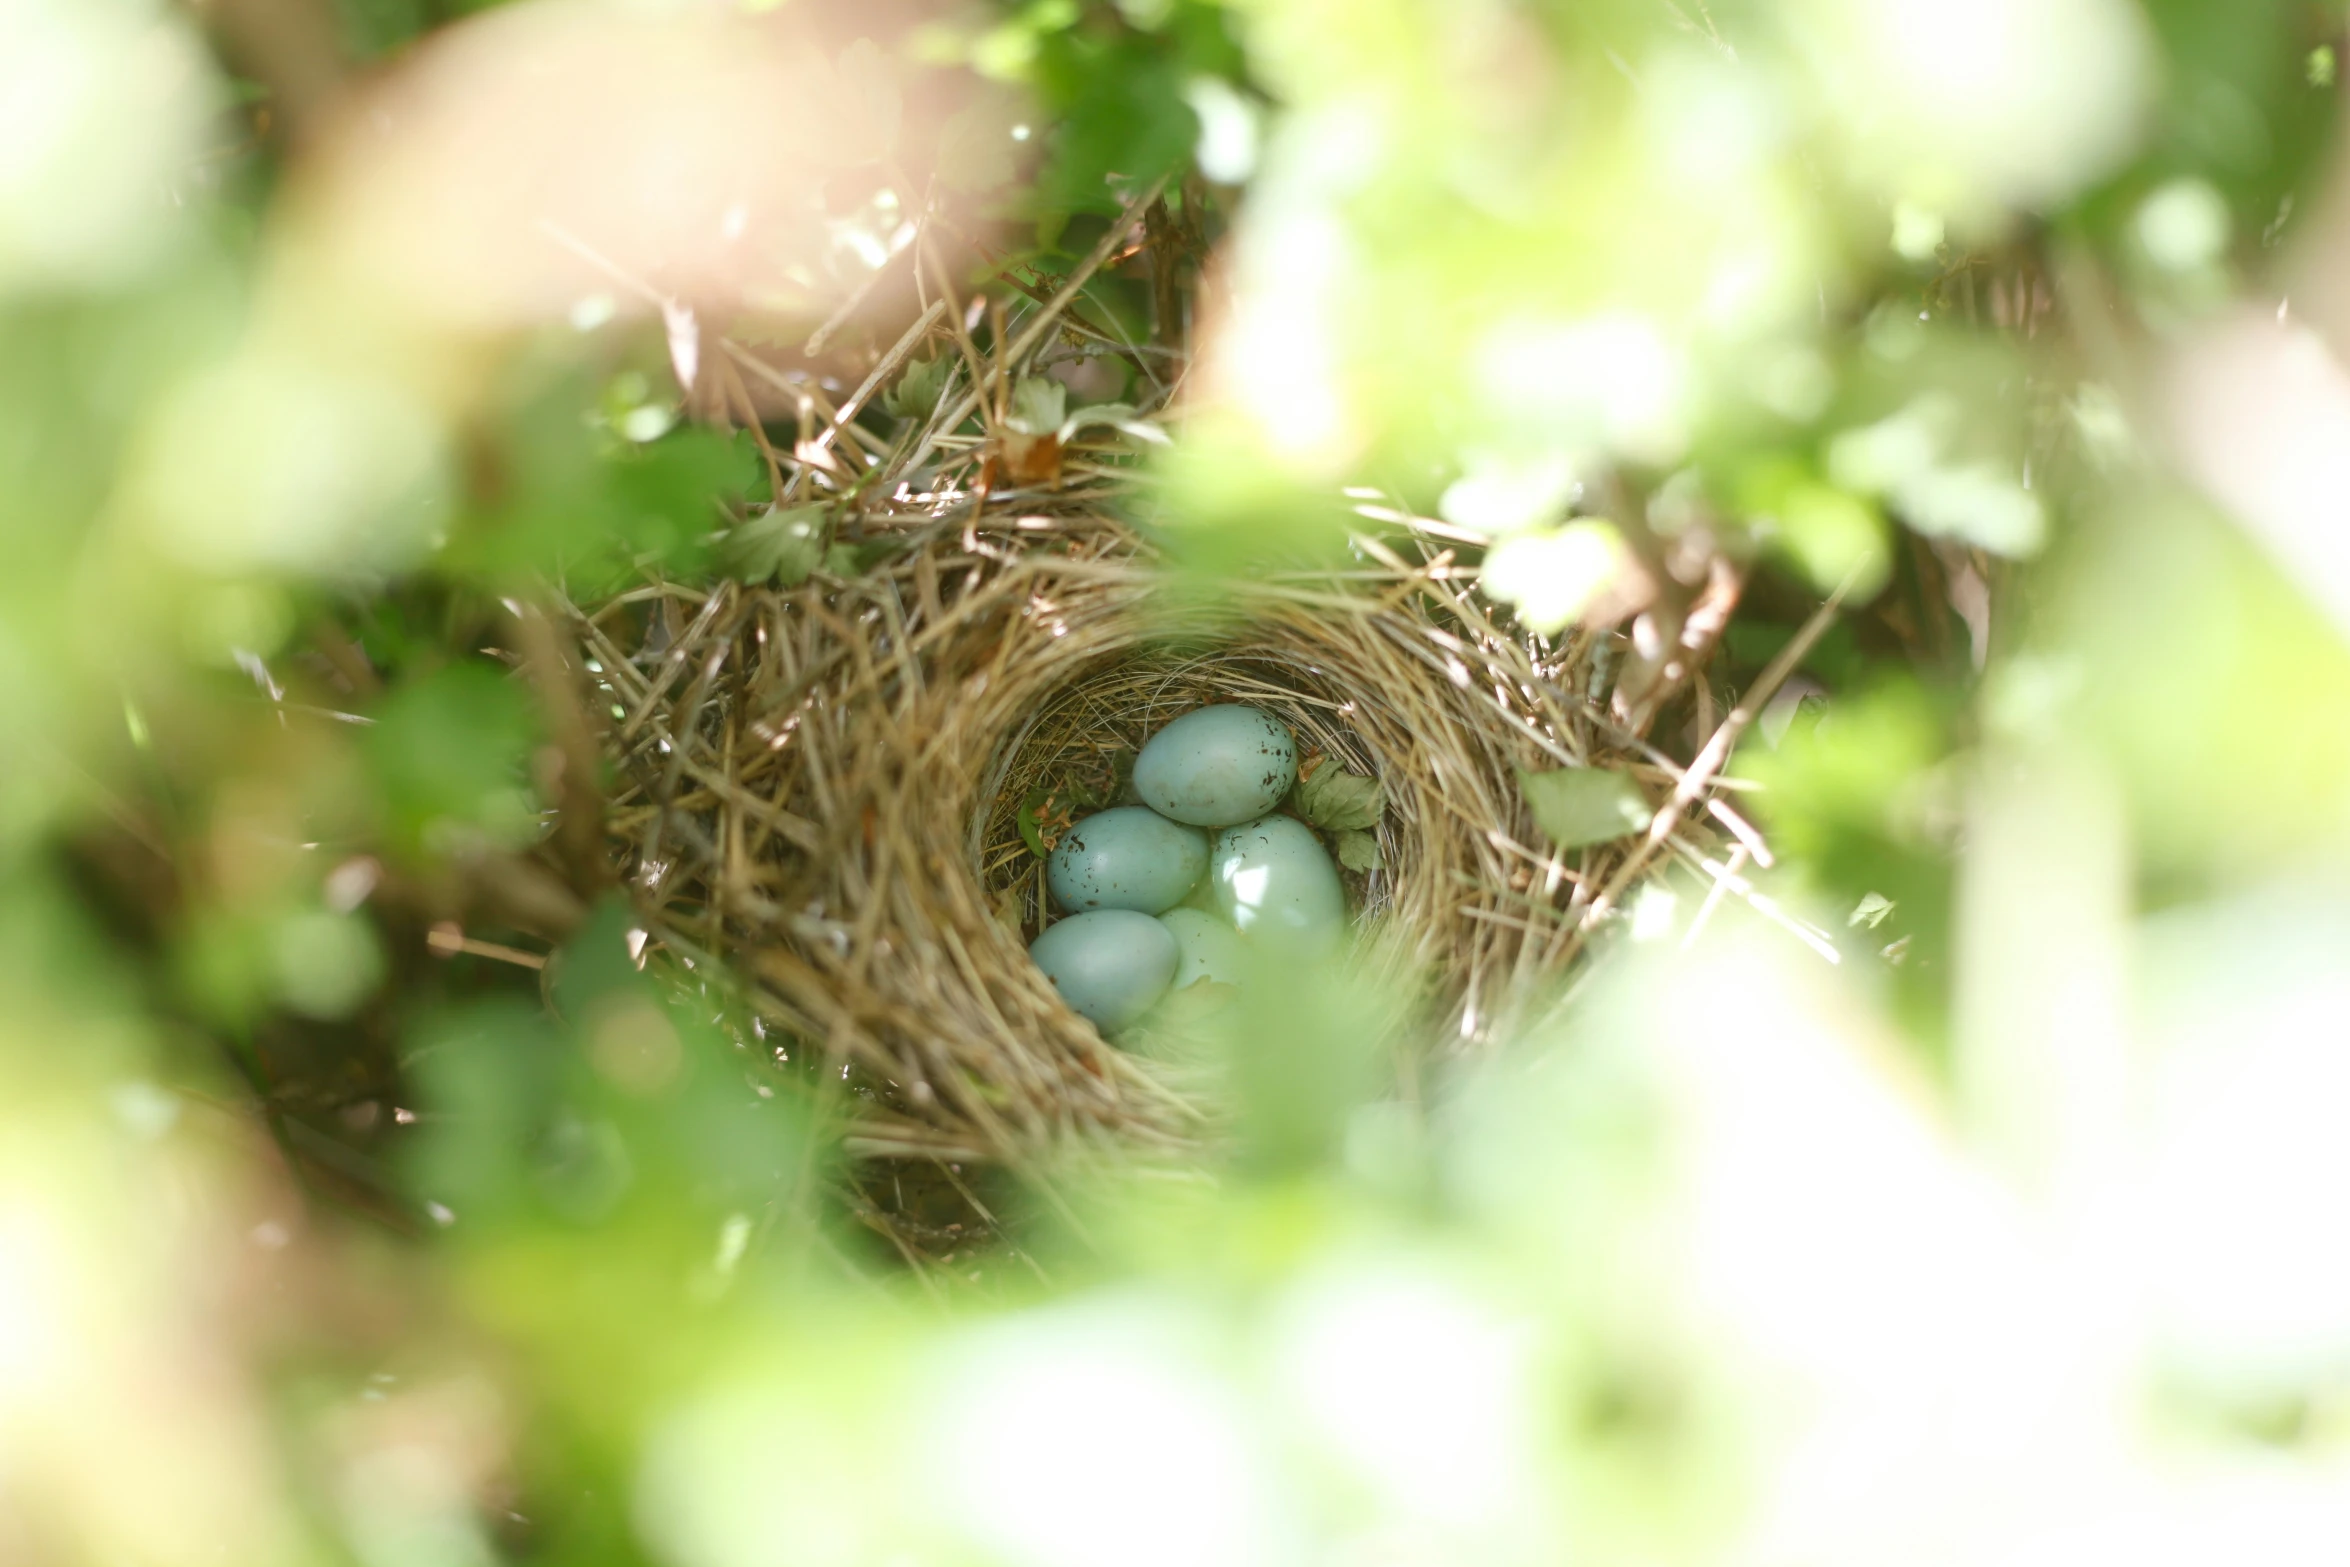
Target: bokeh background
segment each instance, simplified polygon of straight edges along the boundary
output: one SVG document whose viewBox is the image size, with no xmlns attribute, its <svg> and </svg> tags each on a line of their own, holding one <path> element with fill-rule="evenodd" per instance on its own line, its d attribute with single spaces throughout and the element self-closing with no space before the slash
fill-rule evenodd
<svg viewBox="0 0 2350 1567">
<path fill-rule="evenodd" d="M 2335 0 L 1093 0 L 832 6 L 801 0 L 0 0 L 0 1559 L 28 1563 L 853 1565 L 2338 1562 L 2350 1537 L 2350 297 Z M 1166 231 L 1088 288 L 1088 307 L 1183 368 L 1174 444 L 1141 477 L 1147 519 L 1205 579 L 1267 551 L 1326 550 L 1385 509 L 1458 529 L 1490 599 L 1562 635 L 1602 609 L 1622 644 L 1692 540 L 1753 566 L 1712 680 L 1732 697 L 1836 588 L 1845 608 L 1732 762 L 1776 863 L 1675 867 L 1612 924 L 1549 1019 L 1498 1051 L 1396 1071 L 1350 1054 L 1377 991 L 1307 980 L 1259 1020 L 1229 1142 L 1182 1166 L 1102 1153 L 1024 1173 L 852 1166 L 808 1075 L 751 1048 L 734 1002 L 639 970 L 619 902 L 572 908 L 529 874 L 577 739 L 513 669 L 540 583 L 592 598 L 652 574 L 707 577 L 719 528 L 775 496 L 757 448 L 710 391 L 720 328 L 796 367 L 747 398 L 786 431 L 911 322 L 916 255 L 961 278 L 1062 275 L 1162 175 Z M 1076 402 L 1144 399 L 1108 355 L 1070 361 Z"/>
</svg>

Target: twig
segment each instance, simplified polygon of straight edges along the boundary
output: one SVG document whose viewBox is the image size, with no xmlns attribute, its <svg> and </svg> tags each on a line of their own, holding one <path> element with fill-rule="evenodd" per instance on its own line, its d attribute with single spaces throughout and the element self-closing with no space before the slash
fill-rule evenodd
<svg viewBox="0 0 2350 1567">
<path fill-rule="evenodd" d="M 544 968 L 548 960 L 546 956 L 503 944 L 478 940 L 465 936 L 460 928 L 453 925 L 436 925 L 427 934 L 427 947 L 444 958 L 464 954 L 482 957 L 536 971 Z"/>
<path fill-rule="evenodd" d="M 1666 803 L 1653 818 L 1642 841 L 1616 871 L 1584 915 L 1585 929 L 1603 917 L 1668 839 L 1726 762 L 1736 741 L 1831 626 L 1857 576 L 1848 576 L 1816 611 L 1719 724 Z"/>
</svg>

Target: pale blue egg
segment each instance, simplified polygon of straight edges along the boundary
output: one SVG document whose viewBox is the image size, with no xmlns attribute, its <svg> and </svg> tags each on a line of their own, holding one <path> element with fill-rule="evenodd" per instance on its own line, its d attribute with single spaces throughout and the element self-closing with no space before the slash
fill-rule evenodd
<svg viewBox="0 0 2350 1567">
<path fill-rule="evenodd" d="M 1335 864 L 1312 830 L 1291 817 L 1274 815 L 1218 833 L 1211 856 L 1209 876 L 1218 909 L 1240 933 L 1278 952 L 1317 954 L 1336 946 L 1348 923 L 1343 890 Z"/>
<path fill-rule="evenodd" d="M 1170 986 L 1179 961 L 1177 938 L 1156 917 L 1130 910 L 1106 909 L 1071 915 L 1052 924 L 1030 944 L 1030 955 L 1069 1005 L 1105 1033 L 1113 1033 L 1140 1018 Z"/>
<path fill-rule="evenodd" d="M 1178 907 L 1158 916 L 1177 940 L 1180 960 L 1171 988 L 1181 990 L 1203 980 L 1222 985 L 1238 985 L 1242 980 L 1251 957 L 1242 938 L 1217 916 L 1192 907 Z"/>
<path fill-rule="evenodd" d="M 1065 834 L 1047 859 L 1048 887 L 1056 903 L 1065 910 L 1124 909 L 1155 915 L 1175 906 L 1199 881 L 1206 866 L 1208 847 L 1205 835 L 1142 807 L 1128 806 L 1104 811 L 1081 820 Z"/>
<path fill-rule="evenodd" d="M 1135 763 L 1132 782 L 1146 805 L 1173 820 L 1203 827 L 1220 828 L 1254 820 L 1277 806 L 1296 781 L 1296 743 L 1286 725 L 1252 707 L 1225 704 L 1199 708 L 1162 727 L 1144 746 Z"/>
</svg>

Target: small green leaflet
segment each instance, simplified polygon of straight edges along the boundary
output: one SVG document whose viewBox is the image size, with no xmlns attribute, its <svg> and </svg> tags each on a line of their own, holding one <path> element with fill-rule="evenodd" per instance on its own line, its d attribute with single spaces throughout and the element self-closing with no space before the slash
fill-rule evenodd
<svg viewBox="0 0 2350 1567">
<path fill-rule="evenodd" d="M 1848 928 L 1862 928 L 1875 929 L 1894 911 L 1896 904 L 1882 894 L 1872 891 L 1864 896 L 1850 913 L 1847 922 Z"/>
<path fill-rule="evenodd" d="M 1340 863 L 1349 870 L 1365 873 L 1378 869 L 1381 863 L 1378 841 L 1373 832 L 1361 830 L 1342 830 L 1335 834 L 1337 857 Z"/>
<path fill-rule="evenodd" d="M 915 419 L 927 418 L 938 407 L 945 389 L 952 362 L 942 354 L 914 359 L 908 363 L 895 384 L 884 393 L 882 399 L 884 410 L 895 417 Z"/>
<path fill-rule="evenodd" d="M 1016 819 L 1019 832 L 1029 849 L 1040 858 L 1048 857 L 1062 835 L 1073 823 L 1075 811 L 1083 806 L 1063 791 L 1038 787 L 1030 791 L 1024 798 Z"/>
<path fill-rule="evenodd" d="M 1066 386 L 1047 377 L 1022 377 L 1013 387 L 1008 422 L 1013 430 L 1031 436 L 1057 434 L 1066 417 Z"/>
<path fill-rule="evenodd" d="M 1383 791 L 1376 780 L 1345 771 L 1327 760 L 1298 784 L 1298 810 L 1310 824 L 1331 832 L 1366 832 L 1376 827 L 1385 807 Z"/>
<path fill-rule="evenodd" d="M 1538 824 L 1559 848 L 1570 849 L 1606 842 L 1646 829 L 1654 815 L 1641 789 L 1629 775 L 1618 771 L 1592 768 L 1569 768 L 1539 773 L 1519 772 L 1522 792 Z"/>
<path fill-rule="evenodd" d="M 786 587 L 800 585 L 826 557 L 826 509 L 819 504 L 777 509 L 771 507 L 728 531 L 719 542 L 719 558 L 728 572 L 748 584 L 772 580 Z"/>
<path fill-rule="evenodd" d="M 1168 444 L 1170 438 L 1157 423 L 1143 417 L 1137 409 L 1127 403 L 1104 403 L 1080 408 L 1068 416 L 1060 427 L 1059 437 L 1064 446 L 1089 427 L 1108 427 L 1134 438 L 1157 444 Z"/>
<path fill-rule="evenodd" d="M 1007 424 L 1017 433 L 1034 437 L 1055 436 L 1064 446 L 1088 428 L 1105 427 L 1148 442 L 1166 443 L 1167 435 L 1159 425 L 1143 417 L 1130 403 L 1105 403 L 1081 407 L 1072 412 L 1067 408 L 1067 389 L 1062 383 L 1043 377 L 1024 377 L 1014 385 Z"/>
</svg>

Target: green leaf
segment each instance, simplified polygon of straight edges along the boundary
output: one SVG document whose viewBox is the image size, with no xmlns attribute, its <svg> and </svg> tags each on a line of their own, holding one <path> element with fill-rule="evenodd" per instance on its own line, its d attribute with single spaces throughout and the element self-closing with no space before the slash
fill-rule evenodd
<svg viewBox="0 0 2350 1567">
<path fill-rule="evenodd" d="M 1012 429 L 1026 435 L 1039 436 L 1059 433 L 1066 416 L 1067 388 L 1059 382 L 1043 377 L 1023 377 L 1014 385 L 1008 422 Z"/>
<path fill-rule="evenodd" d="M 1607 842 L 1646 829 L 1654 815 L 1639 785 L 1624 772 L 1592 768 L 1569 768 L 1539 773 L 1519 772 L 1521 789 L 1538 824 L 1559 848 L 1569 849 Z"/>
<path fill-rule="evenodd" d="M 1155 444 L 1169 444 L 1169 438 L 1162 426 L 1145 418 L 1130 404 L 1113 402 L 1084 407 L 1068 415 L 1059 427 L 1059 439 L 1065 445 L 1086 429 L 1092 427 L 1109 427 L 1135 438 Z"/>
<path fill-rule="evenodd" d="M 598 431 L 593 393 L 577 380 L 564 380 L 506 410 L 503 422 L 484 431 L 483 478 L 442 559 L 452 572 L 491 586 L 536 573 L 557 576 L 583 601 L 603 599 L 651 567 L 675 579 L 702 580 L 711 570 L 710 539 L 725 522 L 722 499 L 747 494 L 761 474 L 754 443 L 744 434 L 728 437 L 701 426 L 685 425 L 647 444 L 626 441 Z"/>
<path fill-rule="evenodd" d="M 1378 869 L 1382 862 L 1377 838 L 1372 832 L 1359 830 L 1343 830 L 1335 834 L 1337 857 L 1342 866 L 1350 870 L 1365 873 Z"/>
<path fill-rule="evenodd" d="M 1345 771 L 1327 760 L 1298 785 L 1298 810 L 1310 824 L 1331 832 L 1364 831 L 1375 828 L 1385 808 L 1384 792 L 1376 780 Z"/>
<path fill-rule="evenodd" d="M 930 415 L 940 404 L 953 363 L 944 353 L 910 360 L 893 386 L 883 394 L 882 402 L 885 411 L 898 418 L 921 419 Z"/>
<path fill-rule="evenodd" d="M 404 849 L 428 854 L 453 850 L 476 838 L 507 845 L 527 842 L 538 827 L 538 805 L 529 782 L 528 760 L 540 734 L 526 691 L 504 671 L 480 659 L 441 666 L 400 683 L 385 696 L 364 739 L 386 810 L 393 839 Z"/>
<path fill-rule="evenodd" d="M 821 504 L 769 509 L 730 530 L 721 541 L 719 555 L 725 569 L 742 581 L 754 584 L 771 580 L 788 587 L 802 583 L 826 558 L 826 510 Z"/>
<path fill-rule="evenodd" d="M 1034 178 L 1034 198 L 1043 211 L 1113 215 L 1133 189 L 1186 163 L 1199 139 L 1199 119 L 1184 98 L 1188 79 L 1198 69 L 1231 70 L 1225 61 L 1201 49 L 1189 62 L 1176 58 L 1162 38 L 1141 32 L 1079 27 L 1041 38 L 1031 80 L 1057 111 L 1057 129 L 1046 150 L 1047 164 Z M 1222 7 L 1185 7 L 1201 13 L 1220 12 Z"/>
<path fill-rule="evenodd" d="M 1848 916 L 1847 927 L 1876 929 L 1896 908 L 1894 901 L 1874 890 L 1864 895 Z"/>
<path fill-rule="evenodd" d="M 1018 830 L 1030 850 L 1040 858 L 1047 857 L 1072 822 L 1075 804 L 1065 792 L 1038 786 L 1025 797 L 1017 817 Z"/>
</svg>

